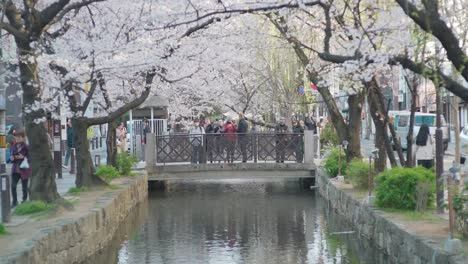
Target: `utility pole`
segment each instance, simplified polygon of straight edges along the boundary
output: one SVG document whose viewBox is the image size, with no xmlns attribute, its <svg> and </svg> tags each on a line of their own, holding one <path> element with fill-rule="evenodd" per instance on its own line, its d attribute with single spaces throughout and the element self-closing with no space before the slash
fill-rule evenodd
<svg viewBox="0 0 468 264">
<path fill-rule="evenodd" d="M 7 141 L 6 138 L 6 91 L 5 78 L 4 74 L 6 70 L 5 65 L 3 61 L 3 51 L 0 45 L 0 184 L 1 200 L 2 222 L 9 222 L 10 218 L 10 189 L 9 178 L 6 172 L 6 157 L 5 159 Z M 1 39 L 2 33 L 0 29 L 0 43 L 3 43 L 3 40 Z M 0 22 L 4 21 L 3 20 L 3 16 L 2 14 Z"/>
<path fill-rule="evenodd" d="M 436 111 L 437 115 L 436 119 L 437 123 L 436 136 L 436 158 L 435 156 L 436 162 L 436 197 L 437 213 L 444 213 L 444 196 L 443 179 L 442 175 L 444 171 L 443 163 L 444 149 L 443 142 L 442 119 L 442 107 L 441 94 L 441 90 L 444 89 L 442 86 L 436 85 Z"/>
</svg>

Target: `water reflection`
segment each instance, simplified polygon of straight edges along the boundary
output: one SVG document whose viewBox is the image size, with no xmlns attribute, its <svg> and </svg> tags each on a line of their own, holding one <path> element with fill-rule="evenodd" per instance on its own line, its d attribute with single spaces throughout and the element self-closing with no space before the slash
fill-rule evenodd
<svg viewBox="0 0 468 264">
<path fill-rule="evenodd" d="M 252 182 L 236 181 L 200 182 L 184 182 L 172 183 L 165 192 L 152 193 L 149 199 L 147 218 L 131 238 L 124 240 L 115 260 L 94 263 L 267 263 L 385 263 L 380 261 L 386 258 L 372 249 L 370 245 L 360 243 L 355 233 L 330 235 L 330 232 L 351 231 L 333 212 L 328 212 L 321 200 L 313 191 L 301 189 L 297 181 L 258 181 Z"/>
</svg>

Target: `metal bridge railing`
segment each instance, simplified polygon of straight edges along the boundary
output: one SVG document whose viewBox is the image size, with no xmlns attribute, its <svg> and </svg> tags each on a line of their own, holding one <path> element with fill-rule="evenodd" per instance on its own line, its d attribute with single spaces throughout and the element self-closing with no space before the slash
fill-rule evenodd
<svg viewBox="0 0 468 264">
<path fill-rule="evenodd" d="M 304 151 L 304 134 L 282 133 L 274 133 L 220 134 L 191 135 L 186 134 L 173 134 L 156 136 L 156 157 L 157 163 L 171 163 L 190 162 L 194 163 L 193 156 L 198 155 L 193 152 L 199 150 L 199 156 L 195 162 L 204 163 L 229 162 L 251 162 L 268 161 L 285 162 L 285 161 L 303 163 Z"/>
</svg>

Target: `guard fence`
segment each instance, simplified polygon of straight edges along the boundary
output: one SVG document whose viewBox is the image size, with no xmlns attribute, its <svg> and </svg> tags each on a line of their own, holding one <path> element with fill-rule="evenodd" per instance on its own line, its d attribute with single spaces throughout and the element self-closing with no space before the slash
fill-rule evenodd
<svg viewBox="0 0 468 264">
<path fill-rule="evenodd" d="M 191 162 L 195 149 L 200 149 L 200 156 L 198 160 L 201 163 L 242 162 L 265 162 L 269 161 L 282 162 L 303 162 L 304 154 L 304 135 L 291 133 L 248 133 L 244 134 L 240 133 L 232 134 L 206 134 L 190 135 L 185 133 L 183 134 L 172 134 L 156 136 L 156 161 L 161 164 Z"/>
</svg>

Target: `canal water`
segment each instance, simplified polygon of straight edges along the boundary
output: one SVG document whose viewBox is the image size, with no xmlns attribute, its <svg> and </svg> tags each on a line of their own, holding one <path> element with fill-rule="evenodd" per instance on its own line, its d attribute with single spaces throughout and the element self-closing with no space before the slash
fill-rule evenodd
<svg viewBox="0 0 468 264">
<path fill-rule="evenodd" d="M 328 207 L 327 203 L 313 190 L 302 189 L 298 181 L 263 181 L 228 180 L 224 181 L 192 181 L 170 183 L 164 191 L 151 191 L 148 202 L 135 209 L 124 223 L 120 226 L 111 243 L 85 263 L 107 263 L 132 264 L 137 263 L 191 263 L 319 263 L 367 263 L 378 264 L 391 263 L 367 241 L 359 238 L 358 234 Z"/>
</svg>

